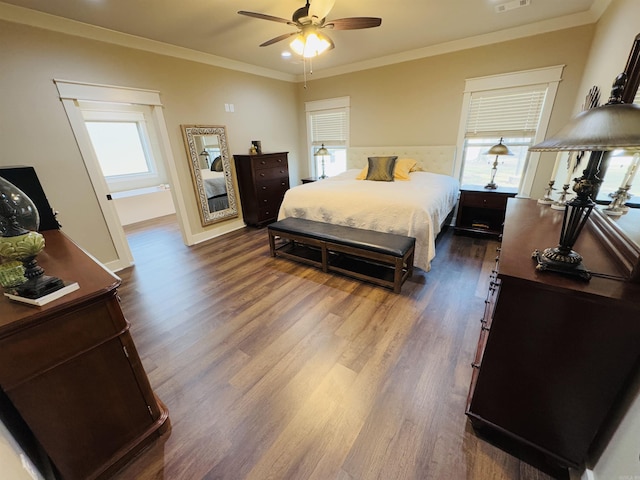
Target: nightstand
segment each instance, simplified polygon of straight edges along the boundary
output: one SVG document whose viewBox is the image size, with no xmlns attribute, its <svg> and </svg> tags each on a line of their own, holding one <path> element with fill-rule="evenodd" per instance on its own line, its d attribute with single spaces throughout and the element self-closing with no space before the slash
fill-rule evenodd
<svg viewBox="0 0 640 480">
<path fill-rule="evenodd" d="M 516 196 L 517 192 L 516 188 L 499 187 L 494 190 L 487 190 L 483 186 L 469 185 L 463 185 L 460 190 L 460 196 L 454 231 L 458 234 L 478 234 L 498 238 L 502 233 L 507 200 Z"/>
</svg>

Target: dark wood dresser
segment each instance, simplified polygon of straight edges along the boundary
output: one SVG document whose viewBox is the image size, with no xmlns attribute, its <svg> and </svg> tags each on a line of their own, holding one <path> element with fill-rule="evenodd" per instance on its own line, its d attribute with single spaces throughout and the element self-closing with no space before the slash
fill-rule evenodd
<svg viewBox="0 0 640 480">
<path fill-rule="evenodd" d="M 234 155 L 240 197 L 243 215 L 245 223 L 252 226 L 262 226 L 276 220 L 285 193 L 289 188 L 288 152 L 253 155 Z"/>
<path fill-rule="evenodd" d="M 596 236 L 591 219 L 575 245 L 575 250 L 584 256 L 585 267 L 599 275 L 586 282 L 535 270 L 535 261 L 530 257 L 533 250 L 557 246 L 563 213 L 537 204 L 535 200 L 511 199 L 508 203 L 504 233 L 496 269 L 492 274 L 480 334 L 467 406 L 467 414 L 477 430 L 498 438 L 514 453 L 535 458 L 536 466 L 557 468 L 582 467 L 608 425 L 608 421 L 635 372 L 640 358 L 640 285 L 610 277 L 623 275 L 620 265 Z"/>
<path fill-rule="evenodd" d="M 59 230 L 44 231 L 46 247 L 37 260 L 46 273 L 70 282 L 78 282 L 79 289 L 41 307 L 28 306 L 8 300 L 4 295 L 0 295 L 0 387 L 32 435 L 45 452 L 60 478 L 83 480 L 108 477 L 149 443 L 171 429 L 167 410 L 152 390 L 129 331 L 129 325 L 121 310 L 116 290 L 120 280 L 97 263 Z"/>
</svg>

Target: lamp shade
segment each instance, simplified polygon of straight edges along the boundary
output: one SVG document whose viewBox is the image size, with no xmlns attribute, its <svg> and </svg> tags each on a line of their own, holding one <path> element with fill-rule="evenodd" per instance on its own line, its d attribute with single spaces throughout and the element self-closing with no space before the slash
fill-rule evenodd
<svg viewBox="0 0 640 480">
<path fill-rule="evenodd" d="M 297 54 L 307 58 L 311 58 L 317 56 L 334 47 L 333 42 L 326 36 L 314 30 L 308 30 L 310 31 L 305 31 L 295 37 L 293 41 L 290 44 L 291 49 Z"/>
<path fill-rule="evenodd" d="M 314 156 L 321 157 L 326 156 L 330 156 L 330 154 L 328 150 L 324 147 L 324 144 L 322 144 L 321 148 L 317 150 L 314 154 Z"/>
<path fill-rule="evenodd" d="M 629 151 L 640 151 L 640 105 L 633 104 L 611 103 L 583 111 L 577 115 L 554 136 L 528 149 L 531 151 L 609 151 L 617 149 L 623 149 Z"/>
<path fill-rule="evenodd" d="M 485 154 L 486 155 L 513 155 L 513 154 L 506 145 L 505 146 L 502 142 L 503 139 L 501 138 L 498 144 L 495 145 L 490 148 Z"/>
</svg>

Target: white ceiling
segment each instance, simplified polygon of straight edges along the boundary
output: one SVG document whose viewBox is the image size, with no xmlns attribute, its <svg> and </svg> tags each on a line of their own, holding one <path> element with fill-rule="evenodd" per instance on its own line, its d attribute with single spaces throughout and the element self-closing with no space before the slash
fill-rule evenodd
<svg viewBox="0 0 640 480">
<path fill-rule="evenodd" d="M 377 28 L 347 31 L 324 31 L 335 41 L 335 48 L 312 61 L 314 70 L 339 73 L 362 66 L 373 66 L 383 58 L 386 63 L 424 56 L 431 52 L 442 53 L 442 48 L 450 50 L 466 45 L 487 43 L 495 39 L 507 39 L 594 22 L 612 0 L 530 0 L 530 5 L 500 13 L 495 13 L 495 6 L 512 0 L 337 0 L 327 19 L 333 19 L 357 16 L 382 17 L 382 25 Z M 140 37 L 170 44 L 290 75 L 301 75 L 303 66 L 299 58 L 283 59 L 280 54 L 288 48 L 288 40 L 266 47 L 258 47 L 265 41 L 282 34 L 295 31 L 294 26 L 238 15 L 240 9 L 290 19 L 293 11 L 304 5 L 304 0 L 66 0 L 2 0 L 6 3 Z"/>
</svg>

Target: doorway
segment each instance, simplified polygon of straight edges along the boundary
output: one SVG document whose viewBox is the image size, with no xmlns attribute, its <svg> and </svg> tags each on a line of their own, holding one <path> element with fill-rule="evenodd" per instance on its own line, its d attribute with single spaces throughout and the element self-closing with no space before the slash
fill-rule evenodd
<svg viewBox="0 0 640 480">
<path fill-rule="evenodd" d="M 114 246 L 117 258 L 105 265 L 114 272 L 132 265 L 134 261 L 119 214 L 113 199 L 112 189 L 117 188 L 123 191 L 139 190 L 167 184 L 184 243 L 188 245 L 191 234 L 187 229 L 186 210 L 171 150 L 159 92 L 119 87 L 54 80 L 75 136 Z M 123 175 L 105 175 L 96 150 L 101 127 L 106 126 L 132 131 L 132 127 L 138 131 L 139 141 L 148 170 L 131 176 Z M 141 136 L 140 131 L 147 134 Z M 148 155 L 153 161 L 149 162 Z"/>
</svg>

